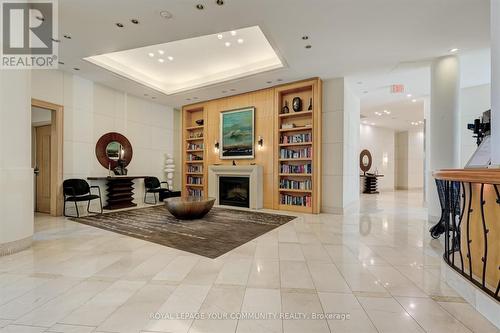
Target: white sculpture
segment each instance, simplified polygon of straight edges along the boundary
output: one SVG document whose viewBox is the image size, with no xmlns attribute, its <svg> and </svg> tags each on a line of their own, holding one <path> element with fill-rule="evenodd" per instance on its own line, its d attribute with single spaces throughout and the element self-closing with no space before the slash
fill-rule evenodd
<svg viewBox="0 0 500 333">
<path fill-rule="evenodd" d="M 173 190 L 174 177 L 175 167 L 174 160 L 172 154 L 165 154 L 165 167 L 164 171 L 166 174 L 167 182 L 169 186 L 169 189 Z"/>
</svg>

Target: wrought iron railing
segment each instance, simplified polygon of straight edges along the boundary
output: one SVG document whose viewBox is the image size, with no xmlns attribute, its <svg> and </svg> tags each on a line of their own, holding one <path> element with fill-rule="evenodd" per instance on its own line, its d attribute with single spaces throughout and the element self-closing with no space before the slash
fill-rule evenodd
<svg viewBox="0 0 500 333">
<path fill-rule="evenodd" d="M 445 251 L 443 257 L 446 263 L 463 276 L 492 297 L 500 302 L 500 244 L 496 244 L 495 240 L 489 243 L 490 229 L 495 227 L 495 232 L 500 233 L 500 196 L 499 185 L 479 183 L 463 182 L 448 180 L 436 180 L 443 211 L 441 222 L 441 229 L 444 229 L 444 243 Z"/>
</svg>

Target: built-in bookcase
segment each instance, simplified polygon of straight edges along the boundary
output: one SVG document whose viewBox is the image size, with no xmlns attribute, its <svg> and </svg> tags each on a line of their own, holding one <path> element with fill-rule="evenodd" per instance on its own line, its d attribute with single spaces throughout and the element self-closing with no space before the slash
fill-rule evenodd
<svg viewBox="0 0 500 333">
<path fill-rule="evenodd" d="M 294 211 L 308 213 L 319 213 L 320 205 L 321 145 L 321 84 L 320 80 L 311 80 L 275 88 L 276 118 L 276 135 L 275 160 L 277 180 L 275 186 L 275 208 L 282 210 Z M 293 99 L 298 97 L 303 102 L 300 111 L 293 111 Z M 284 106 L 288 105 L 288 113 L 283 112 Z"/>
<path fill-rule="evenodd" d="M 183 133 L 183 195 L 196 196 L 207 196 L 206 166 L 205 162 L 206 158 L 205 150 L 206 146 L 205 123 L 205 113 L 203 107 L 190 107 L 182 111 Z M 202 120 L 204 124 L 196 123 Z"/>
</svg>

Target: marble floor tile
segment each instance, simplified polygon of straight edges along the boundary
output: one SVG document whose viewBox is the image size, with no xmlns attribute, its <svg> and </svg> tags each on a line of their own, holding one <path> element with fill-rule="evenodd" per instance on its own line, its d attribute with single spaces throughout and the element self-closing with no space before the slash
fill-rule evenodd
<svg viewBox="0 0 500 333">
<path fill-rule="evenodd" d="M 296 243 L 279 243 L 279 254 L 280 260 L 286 260 L 305 261 L 305 260 L 300 244 Z"/>
<path fill-rule="evenodd" d="M 98 326 L 97 331 L 107 332 L 136 333 L 144 329 L 150 321 L 152 315 L 156 313 L 169 297 L 176 287 L 169 285 L 152 285 L 148 284 L 141 289 L 124 304 L 108 317 L 102 324 Z"/>
<path fill-rule="evenodd" d="M 248 280 L 250 269 L 253 261 L 249 258 L 243 258 L 241 259 L 227 259 L 224 264 L 216 279 L 215 284 L 237 285 L 246 285 Z"/>
<path fill-rule="evenodd" d="M 162 270 L 156 274 L 153 278 L 153 280 L 161 280 L 173 282 L 179 282 L 183 280 L 191 270 L 197 263 L 200 257 L 192 255 L 186 256 L 182 255 L 176 257 Z"/>
<path fill-rule="evenodd" d="M 378 278 L 378 282 L 394 296 L 404 296 L 423 297 L 427 297 L 424 291 L 419 288 L 411 281 L 403 275 L 393 267 L 389 266 L 369 266 L 368 269 L 374 276 Z"/>
<path fill-rule="evenodd" d="M 276 289 L 269 289 L 247 288 L 245 294 L 241 310 L 242 313 L 251 314 L 263 313 L 278 314 L 282 312 L 280 290 Z M 236 333 L 262 332 L 277 333 L 283 333 L 282 319 L 241 319 L 238 322 Z"/>
<path fill-rule="evenodd" d="M 312 262 L 308 262 L 307 264 L 314 283 L 315 289 L 318 291 L 343 292 L 347 293 L 351 293 L 351 289 L 337 268 L 333 263 L 329 263 L 319 262 L 314 261 Z"/>
<path fill-rule="evenodd" d="M 299 313 L 307 318 L 302 319 L 299 315 L 297 318 L 287 318 L 283 319 L 283 332 L 288 333 L 300 333 L 304 332 L 319 333 L 329 333 L 330 331 L 326 318 L 317 315 L 324 314 L 322 306 L 316 293 L 304 292 L 281 292 L 282 304 L 282 309 L 283 313 L 295 314 Z"/>
<path fill-rule="evenodd" d="M 288 289 L 314 289 L 314 284 L 306 263 L 298 261 L 280 261 L 280 272 L 281 288 Z"/>
<path fill-rule="evenodd" d="M 315 243 L 311 243 L 303 244 L 301 245 L 302 251 L 304 256 L 307 261 L 314 261 L 329 262 L 332 260 L 323 246 L 317 242 Z"/>
<path fill-rule="evenodd" d="M 214 283 L 224 264 L 224 260 L 220 259 L 216 259 L 200 258 L 196 264 L 190 271 L 187 275 L 182 282 L 186 284 L 194 284 L 211 285 Z"/>
<path fill-rule="evenodd" d="M 262 259 L 256 258 L 253 262 L 249 277 L 248 284 L 247 282 L 248 287 L 259 288 L 280 288 L 280 263 L 278 260 L 268 259 Z"/>
<path fill-rule="evenodd" d="M 444 302 L 439 302 L 437 303 L 456 319 L 469 329 L 474 332 L 489 333 L 500 333 L 500 328 L 497 328 L 484 317 L 475 310 L 470 304 L 466 303 Z"/>
<path fill-rule="evenodd" d="M 77 325 L 95 326 L 96 327 L 100 324 L 112 313 L 120 306 L 126 302 L 132 295 L 145 285 L 145 281 L 117 281 L 91 299 L 86 303 L 62 319 L 58 321 L 59 323 Z"/>
<path fill-rule="evenodd" d="M 26 326 L 22 325 L 9 325 L 5 327 L 1 329 L 0 328 L 0 333 L 39 333 L 44 332 L 48 329 L 45 327 Z"/>
<path fill-rule="evenodd" d="M 50 328 L 45 332 L 56 333 L 91 333 L 95 331 L 96 327 L 88 326 L 71 325 L 63 324 L 56 324 Z"/>
<path fill-rule="evenodd" d="M 339 316 L 328 320 L 329 326 L 333 332 L 343 332 L 372 333 L 378 332 L 359 302 L 355 296 L 351 294 L 323 292 L 319 292 L 318 294 L 325 313 L 335 314 Z"/>
</svg>

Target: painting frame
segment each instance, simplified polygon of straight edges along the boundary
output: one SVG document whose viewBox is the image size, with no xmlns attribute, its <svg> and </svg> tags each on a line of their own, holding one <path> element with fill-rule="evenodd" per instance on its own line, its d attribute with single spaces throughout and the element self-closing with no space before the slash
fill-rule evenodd
<svg viewBox="0 0 500 333">
<path fill-rule="evenodd" d="M 249 159 L 255 159 L 255 147 L 254 143 L 255 139 L 255 107 L 249 106 L 220 112 L 220 141 L 219 158 L 222 160 Z M 242 137 L 244 141 L 239 148 L 227 141 L 231 140 L 226 138 L 233 132 L 237 132 Z M 238 128 L 235 124 L 239 124 Z M 235 120 L 240 120 L 239 122 Z"/>
</svg>

